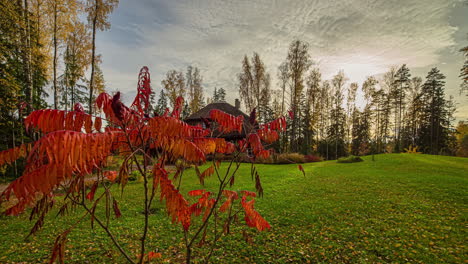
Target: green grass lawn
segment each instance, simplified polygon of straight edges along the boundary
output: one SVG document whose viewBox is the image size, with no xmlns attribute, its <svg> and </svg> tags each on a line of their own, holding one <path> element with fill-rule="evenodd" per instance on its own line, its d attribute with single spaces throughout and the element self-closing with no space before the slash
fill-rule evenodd
<svg viewBox="0 0 468 264">
<path fill-rule="evenodd" d="M 239 228 L 235 228 L 233 233 L 221 241 L 222 248 L 215 252 L 211 262 L 222 263 L 373 263 L 381 262 L 408 263 L 465 263 L 468 258 L 466 248 L 467 243 L 468 159 L 451 157 L 411 154 L 387 154 L 376 156 L 376 161 L 372 162 L 370 157 L 364 157 L 364 163 L 339 164 L 333 161 L 305 164 L 306 177 L 297 169 L 297 165 L 258 165 L 265 193 L 263 198 L 257 198 L 256 208 L 270 223 L 272 227 L 270 231 L 260 233 L 253 229 L 247 229 L 253 237 L 253 243 L 246 242 Z M 28 221 L 28 215 L 13 217 L 0 216 L 0 262 L 46 263 L 56 235 L 81 214 L 81 209 L 67 216 L 55 218 L 56 211 L 51 213 L 43 229 L 36 236 L 24 241 L 33 223 Z M 103 231 L 97 227 L 91 231 L 88 220 L 70 234 L 67 249 L 67 263 L 119 263 L 124 262 Z M 113 222 L 112 227 L 125 247 L 136 254 L 143 220 L 141 201 L 142 193 L 142 183 L 133 182 L 127 186 L 123 196 L 119 201 L 123 216 Z M 149 249 L 163 253 L 162 261 L 172 263 L 179 260 L 184 253 L 182 238 L 178 231 L 180 227 L 171 224 L 160 204 L 156 202 L 155 212 L 150 218 Z M 244 165 L 239 171 L 234 190 L 254 190 L 254 184 L 250 178 L 250 166 Z M 183 192 L 194 189 L 200 189 L 193 171 L 189 170 L 184 177 L 185 184 Z M 205 188 L 210 189 L 215 186 L 215 176 L 207 181 Z M 196 255 L 205 249 L 196 249 Z"/>
</svg>

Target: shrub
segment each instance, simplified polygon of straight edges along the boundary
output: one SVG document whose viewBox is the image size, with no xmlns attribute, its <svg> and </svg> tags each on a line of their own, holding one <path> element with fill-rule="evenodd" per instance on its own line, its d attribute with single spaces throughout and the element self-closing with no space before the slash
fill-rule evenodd
<svg viewBox="0 0 468 264">
<path fill-rule="evenodd" d="M 361 162 L 364 160 L 361 157 L 357 156 L 355 156 L 351 155 L 351 156 L 339 158 L 337 161 L 339 163 L 350 163 Z"/>
<path fill-rule="evenodd" d="M 304 157 L 306 162 L 318 162 L 323 161 L 323 158 L 319 156 L 313 155 L 305 155 Z"/>
<path fill-rule="evenodd" d="M 269 157 L 257 157 L 255 161 L 255 163 L 262 164 L 273 164 L 275 163 L 273 158 L 271 154 Z"/>
<path fill-rule="evenodd" d="M 54 204 L 60 204 L 59 215 L 66 214 L 70 208 L 80 207 L 84 209 L 83 216 L 56 237 L 49 263 L 59 262 L 63 264 L 67 235 L 84 219 L 91 219 L 91 223 L 99 226 L 105 231 L 116 248 L 129 263 L 146 263 L 155 258 L 161 258 L 160 254 L 149 250 L 147 241 L 153 205 L 158 200 L 164 204 L 167 214 L 174 224 L 178 226 L 177 232 L 183 233 L 185 248 L 186 263 L 191 263 L 194 247 L 201 246 L 202 241 L 209 247 L 208 254 L 198 256 L 207 262 L 222 236 L 229 234 L 230 226 L 240 223 L 237 219 L 243 218 L 247 226 L 261 232 L 272 227 L 254 208 L 255 197 L 263 195 L 260 175 L 253 164 L 250 177 L 255 181 L 255 192 L 244 190 L 240 191 L 228 190 L 234 186 L 237 169 L 240 165 L 240 153 L 247 153 L 251 156 L 266 158 L 272 153 L 263 144 L 270 144 L 277 139 L 277 133 L 286 131 L 286 118 L 282 117 L 262 125 L 259 130 L 253 126 L 244 126 L 243 116 L 234 116 L 215 109 L 210 111 L 210 119 L 225 133 L 245 131 L 246 138 L 235 144 L 224 139 L 210 137 L 214 131 L 185 123 L 180 118 L 184 103 L 182 96 L 177 98 L 172 111 L 160 116 L 148 116 L 151 88 L 148 67 L 143 67 L 139 75 L 137 95 L 129 108 L 120 101 L 120 91 L 113 96 L 102 92 L 96 99 L 97 108 L 106 114 L 107 127 L 102 127 L 102 118 L 85 113 L 80 103 L 75 104 L 74 111 L 51 109 L 33 111 L 25 120 L 25 127 L 28 133 L 32 132 L 44 135 L 36 141 L 0 152 L 0 166 L 5 164 L 10 166 L 18 159 L 25 158 L 28 164 L 21 177 L 11 183 L 0 195 L 0 202 L 15 202 L 2 213 L 9 215 L 17 215 L 25 211 L 27 207 L 32 206 L 30 219 L 37 219 L 29 235 L 37 233 Z M 117 200 L 123 199 L 122 193 L 127 182 L 132 179 L 142 183 L 144 189 L 140 197 L 144 221 L 138 242 L 139 246 L 138 252 L 129 252 L 113 234 L 110 221 L 123 216 Z M 178 190 L 185 184 L 183 172 L 188 165 L 194 166 L 201 186 L 210 175 L 218 186 L 213 193 L 200 188 L 187 193 Z M 108 157 L 119 153 L 123 158 L 116 164 L 117 172 L 105 169 Z M 226 170 L 219 171 L 221 163 L 214 154 L 222 154 L 231 159 Z M 62 187 L 67 194 L 63 198 L 63 203 L 55 203 L 53 192 Z M 204 164 L 208 155 L 214 155 L 215 159 L 209 167 L 201 171 L 198 166 Z M 97 174 L 90 187 L 85 182 L 85 175 Z M 175 173 L 167 170 L 168 165 L 178 160 Z M 254 111 L 248 121 L 253 125 L 257 123 Z M 112 188 L 112 184 L 120 184 L 121 188 Z M 105 209 L 105 214 L 97 213 Z M 113 209 L 115 218 L 110 214 Z"/>
<path fill-rule="evenodd" d="M 276 155 L 276 157 L 274 163 L 277 164 L 288 164 L 301 163 L 305 163 L 306 161 L 304 155 L 297 153 L 284 153 Z"/>
</svg>

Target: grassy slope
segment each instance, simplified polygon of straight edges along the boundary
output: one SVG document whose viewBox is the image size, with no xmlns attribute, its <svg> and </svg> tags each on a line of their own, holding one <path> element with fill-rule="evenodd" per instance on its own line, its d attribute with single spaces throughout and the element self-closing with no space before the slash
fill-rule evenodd
<svg viewBox="0 0 468 264">
<path fill-rule="evenodd" d="M 212 261 L 222 263 L 315 262 L 395 262 L 456 263 L 466 259 L 466 231 L 468 171 L 468 159 L 441 156 L 398 154 L 377 155 L 374 163 L 369 157 L 365 157 L 365 162 L 348 164 L 338 164 L 333 161 L 303 165 L 307 173 L 305 179 L 295 165 L 258 165 L 266 195 L 256 201 L 256 207 L 272 226 L 272 230 L 258 234 L 250 228 L 249 233 L 253 235 L 253 244 L 245 242 L 240 231 L 236 229 L 232 235 L 222 241 L 225 250 L 216 251 Z M 25 242 L 24 238 L 32 225 L 25 215 L 17 217 L 0 217 L 0 262 L 46 262 L 55 237 L 79 212 L 64 218 L 49 219 L 41 233 Z M 67 246 L 69 263 L 123 262 L 101 229 L 90 230 L 85 222 L 69 236 L 70 240 Z M 143 220 L 139 203 L 141 195 L 141 184 L 131 183 L 127 187 L 123 198 L 119 199 L 123 217 L 113 222 L 113 227 L 126 248 L 136 248 Z M 159 204 L 151 218 L 149 249 L 162 252 L 164 257 L 172 260 L 181 258 L 183 245 L 177 226 L 171 225 Z M 248 166 L 242 166 L 234 189 L 253 189 Z M 193 174 L 189 173 L 185 180 L 187 185 L 183 190 L 199 189 Z M 214 177 L 205 188 L 213 188 Z"/>
</svg>

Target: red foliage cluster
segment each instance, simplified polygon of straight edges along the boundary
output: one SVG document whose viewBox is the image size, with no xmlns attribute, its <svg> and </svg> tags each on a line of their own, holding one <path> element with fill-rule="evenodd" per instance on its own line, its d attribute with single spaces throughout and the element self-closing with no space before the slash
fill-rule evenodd
<svg viewBox="0 0 468 264">
<path fill-rule="evenodd" d="M 154 178 L 153 179 L 153 188 L 156 189 L 160 186 L 160 200 L 166 200 L 166 209 L 173 222 L 178 222 L 182 224 L 184 230 L 188 230 L 190 226 L 191 219 L 190 218 L 190 213 L 188 203 L 187 201 L 174 186 L 171 181 L 168 177 L 167 171 L 162 168 L 160 164 L 155 164 L 153 171 Z"/>
<path fill-rule="evenodd" d="M 269 150 L 265 150 L 261 141 L 260 137 L 258 133 L 252 133 L 248 135 L 247 142 L 256 157 L 257 156 L 263 158 L 267 158 L 270 156 L 270 152 Z"/>
<path fill-rule="evenodd" d="M 304 177 L 305 175 L 305 171 L 302 165 L 298 164 L 298 168 L 303 174 Z"/>
<path fill-rule="evenodd" d="M 191 215 L 199 216 L 203 211 L 203 221 L 205 221 L 209 214 L 215 204 L 216 200 L 212 198 L 209 197 L 213 194 L 210 192 L 208 192 L 204 190 L 195 190 L 190 192 L 189 193 L 190 196 L 200 196 L 198 200 L 198 201 L 191 205 L 189 210 L 190 210 Z"/>
<path fill-rule="evenodd" d="M 266 128 L 261 129 L 257 130 L 257 132 L 262 141 L 266 142 L 267 143 L 272 143 L 278 140 L 279 138 L 277 131 L 268 129 Z"/>
<path fill-rule="evenodd" d="M 254 205 L 255 201 L 254 199 L 247 201 L 247 195 L 244 195 L 241 200 L 242 207 L 244 208 L 245 214 L 245 219 L 246 223 L 248 226 L 257 228 L 260 231 L 271 228 L 270 224 L 254 209 Z"/>
<path fill-rule="evenodd" d="M 183 105 L 184 101 L 182 97 L 180 96 L 176 98 L 176 102 L 175 103 L 174 108 L 171 114 L 171 117 L 178 118 L 180 118 L 180 115 L 183 109 Z"/>
<path fill-rule="evenodd" d="M 263 129 L 275 130 L 280 131 L 286 131 L 286 119 L 285 117 L 281 117 L 279 118 L 274 120 L 268 123 L 261 125 L 260 127 Z"/>
<path fill-rule="evenodd" d="M 228 210 L 231 206 L 233 201 L 238 199 L 238 195 L 237 192 L 228 190 L 224 190 L 223 193 L 223 194 L 226 198 L 226 200 L 221 206 L 219 210 L 222 212 L 224 212 Z"/>
<path fill-rule="evenodd" d="M 234 131 L 242 132 L 243 123 L 244 119 L 243 116 L 239 115 L 240 116 L 235 117 L 222 111 L 215 109 L 214 109 L 210 111 L 210 118 L 214 121 L 219 124 L 219 130 L 224 133 L 228 133 Z"/>
<path fill-rule="evenodd" d="M 0 151 L 0 166 L 4 164 L 11 164 L 21 157 L 26 157 L 26 156 L 32 146 L 29 144 L 23 144 L 19 146 L 14 148 L 2 151 Z"/>
<path fill-rule="evenodd" d="M 305 155 L 304 157 L 307 163 L 308 162 L 319 162 L 323 160 L 320 156 L 312 155 Z"/>
<path fill-rule="evenodd" d="M 132 104 L 132 107 L 137 109 L 138 112 L 142 113 L 146 113 L 148 109 L 151 93 L 151 85 L 149 69 L 145 66 L 140 70 L 138 81 L 137 94 Z"/>
<path fill-rule="evenodd" d="M 30 205 L 35 201 L 37 193 L 47 195 L 64 180 L 71 178 L 72 175 L 83 175 L 92 173 L 93 169 L 100 168 L 105 162 L 107 157 L 110 155 L 114 138 L 113 133 L 108 133 L 86 134 L 78 132 L 61 130 L 49 133 L 36 142 L 29 155 L 26 162 L 26 167 L 21 177 L 12 182 L 2 194 L 8 200 L 13 191 L 19 202 L 14 206 L 8 209 L 5 213 L 15 215 L 22 212 L 26 205 Z"/>
<path fill-rule="evenodd" d="M 85 113 L 78 108 L 79 111 L 68 111 L 52 109 L 37 110 L 32 112 L 24 121 L 26 130 L 30 130 L 32 128 L 38 129 L 41 133 L 48 133 L 61 130 L 67 130 L 80 132 L 84 128 L 87 133 L 91 133 L 93 126 L 92 116 Z M 101 126 L 101 120 L 97 117 L 95 120 L 94 126 L 96 131 L 99 131 Z"/>
<path fill-rule="evenodd" d="M 129 161 L 132 157 L 136 163 L 135 153 L 140 153 L 145 156 L 144 172 L 146 172 L 147 158 L 152 158 L 149 154 L 153 151 L 159 153 L 159 162 L 153 166 L 153 196 L 159 188 L 161 201 L 165 200 L 167 213 L 174 223 L 180 223 L 185 231 L 189 230 L 193 216 L 203 215 L 204 220 L 211 216 L 213 211 L 228 212 L 230 218 L 234 201 L 239 200 L 238 192 L 223 189 L 229 184 L 233 185 L 235 172 L 226 174 L 222 181 L 219 174 L 219 161 L 201 172 L 195 167 L 201 183 L 215 172 L 220 180 L 222 193 L 215 194 L 204 190 L 189 191 L 189 196 L 199 196 L 197 201 L 191 205 L 174 185 L 164 167 L 168 160 L 182 159 L 186 163 L 197 165 L 204 163 L 207 155 L 218 153 L 228 154 L 242 152 L 253 153 L 254 157 L 269 157 L 270 151 L 264 148 L 263 143 L 271 143 L 277 140 L 279 131 L 285 131 L 287 120 L 283 117 L 269 123 L 258 126 L 254 110 L 249 119 L 252 126 L 246 133 L 246 139 L 238 141 L 237 145 L 222 138 L 210 138 L 211 131 L 197 126 L 192 126 L 180 120 L 180 115 L 183 108 L 183 99 L 178 97 L 171 115 L 168 110 L 163 116 L 150 117 L 148 113 L 151 90 L 149 69 L 145 67 L 140 71 L 137 95 L 130 108 L 121 103 L 119 92 L 112 96 L 106 93 L 100 94 L 96 100 L 97 107 L 104 112 L 108 126 L 101 133 L 102 119 L 85 113 L 83 107 L 79 104 L 75 105 L 74 111 L 50 110 L 38 110 L 31 113 L 25 120 L 26 130 L 34 129 L 43 133 L 43 137 L 30 145 L 22 145 L 13 149 L 0 152 L 0 165 L 13 162 L 19 158 L 27 156 L 26 167 L 21 177 L 11 183 L 0 196 L 8 200 L 13 194 L 19 201 L 5 213 L 15 215 L 21 213 L 27 205 L 32 205 L 41 197 L 52 197 L 52 191 L 62 183 L 69 182 L 69 193 L 86 194 L 86 199 L 93 201 L 98 186 L 104 178 L 112 182 L 120 182 L 124 187 L 130 168 Z M 241 191 L 240 207 L 244 210 L 246 224 L 261 231 L 271 228 L 269 224 L 254 208 L 255 192 Z M 211 110 L 210 119 L 218 124 L 218 128 L 222 133 L 243 132 L 244 116 L 233 116 L 218 110 Z M 126 157 L 118 173 L 114 171 L 104 171 L 88 192 L 84 186 L 84 176 L 101 170 L 110 154 L 118 152 Z M 108 209 L 112 208 L 117 218 L 121 216 L 117 201 L 110 196 L 107 186 L 105 193 Z M 258 172 L 252 168 L 252 175 L 258 193 L 261 197 L 263 191 Z M 63 250 L 56 251 L 55 248 L 62 248 L 66 240 L 66 233 L 56 241 L 54 252 L 55 259 Z M 91 209 L 93 213 L 100 198 L 96 198 Z M 181 169 L 178 168 L 174 178 L 181 177 Z M 145 191 L 147 187 L 147 179 L 145 175 Z M 74 186 L 80 182 L 83 187 Z"/>
</svg>

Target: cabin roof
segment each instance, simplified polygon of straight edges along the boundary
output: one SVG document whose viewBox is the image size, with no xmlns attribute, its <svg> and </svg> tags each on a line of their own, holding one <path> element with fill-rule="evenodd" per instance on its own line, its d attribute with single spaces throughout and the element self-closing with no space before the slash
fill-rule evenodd
<svg viewBox="0 0 468 264">
<path fill-rule="evenodd" d="M 210 117 L 210 111 L 216 109 L 220 110 L 228 114 L 235 116 L 243 115 L 244 116 L 244 120 L 248 120 L 249 116 L 244 113 L 240 110 L 226 102 L 215 102 L 217 103 L 213 103 L 209 104 L 198 111 L 198 112 L 194 113 L 185 119 L 185 121 L 196 120 L 209 119 Z"/>
<path fill-rule="evenodd" d="M 220 110 L 226 113 L 234 116 L 238 116 L 240 115 L 244 117 L 243 125 L 243 129 L 241 133 L 234 131 L 227 133 L 223 133 L 214 136 L 225 138 L 231 140 L 245 138 L 246 135 L 245 130 L 248 129 L 248 130 L 252 129 L 252 125 L 249 122 L 249 116 L 244 113 L 240 110 L 226 102 L 217 102 L 209 104 L 195 113 L 186 118 L 184 121 L 190 124 L 197 122 L 206 120 L 211 121 L 210 115 L 210 111 L 215 109 Z"/>
</svg>

